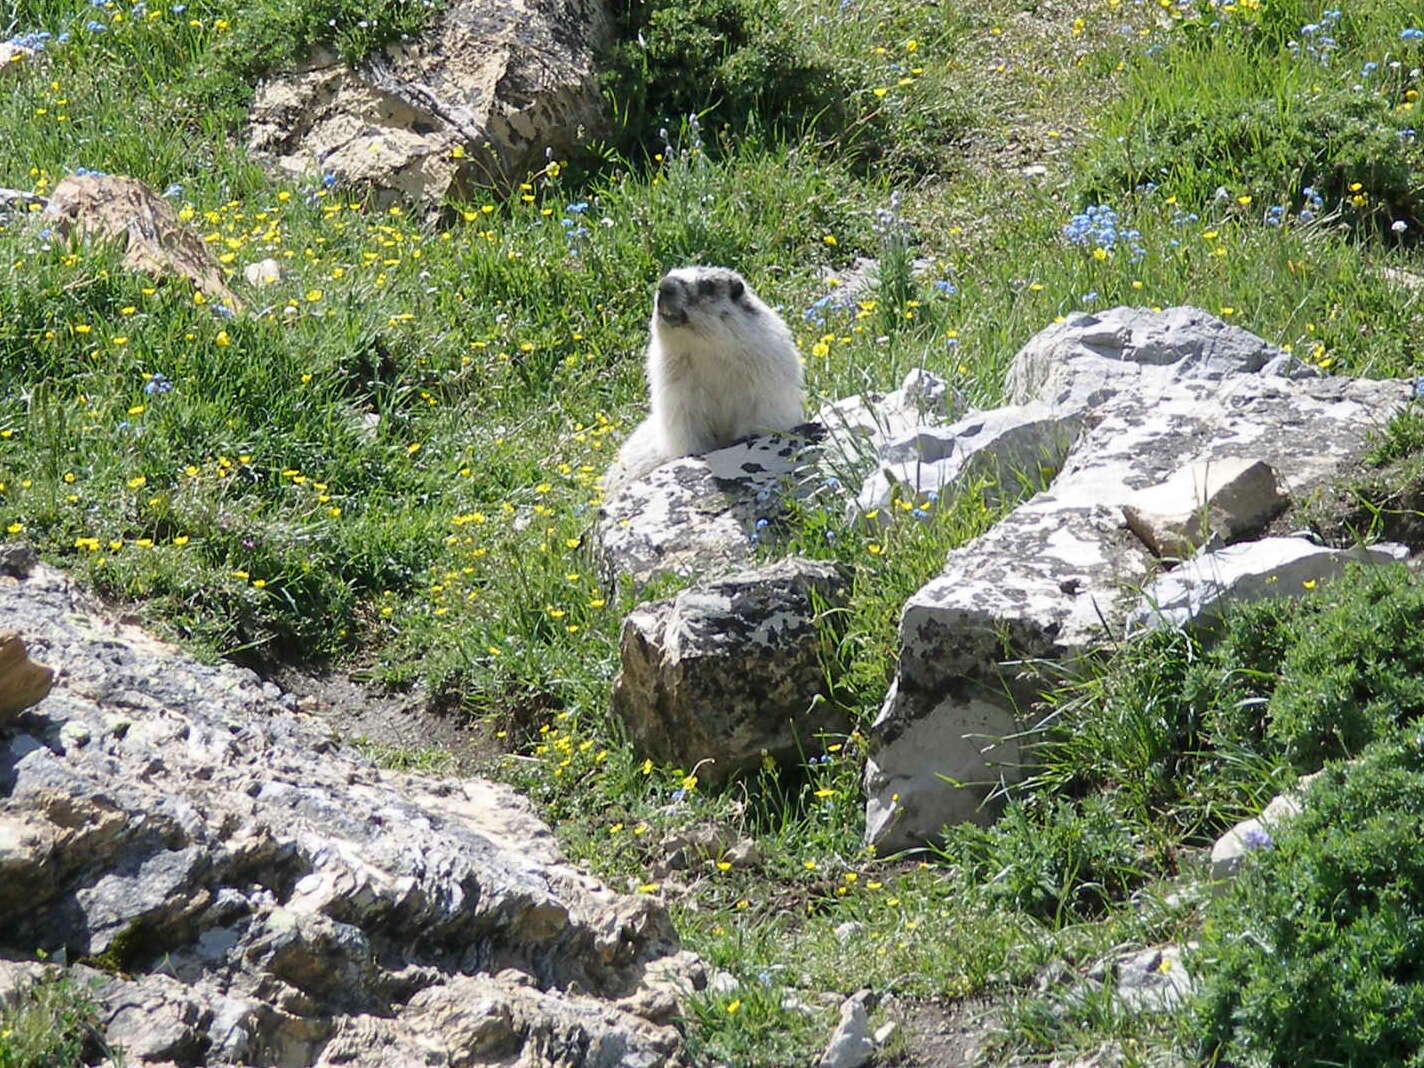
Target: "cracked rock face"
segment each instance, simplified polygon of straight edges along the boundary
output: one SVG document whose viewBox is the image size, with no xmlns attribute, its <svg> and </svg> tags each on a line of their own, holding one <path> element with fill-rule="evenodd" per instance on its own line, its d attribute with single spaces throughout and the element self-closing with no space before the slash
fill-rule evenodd
<svg viewBox="0 0 1424 1068">
<path fill-rule="evenodd" d="M 1280 492 L 1300 500 L 1363 451 L 1370 430 L 1383 426 L 1410 394 L 1409 382 L 1321 378 L 1263 340 L 1197 309 L 1175 307 L 1162 313 L 1121 307 L 1096 315 L 1078 314 L 1037 334 L 1015 357 L 1006 384 L 1012 405 L 999 414 L 1046 408 L 1042 423 L 1071 429 L 1071 441 L 1060 459 L 1045 451 L 1051 482 L 985 534 L 950 554 L 943 571 L 906 602 L 900 621 L 901 654 L 894 684 L 871 734 L 872 755 L 866 769 L 867 841 L 889 851 L 932 839 L 946 822 L 993 819 L 983 802 L 1000 778 L 1017 779 L 1021 733 L 1033 726 L 1022 711 L 1037 697 L 1037 687 L 1005 663 L 1033 658 L 1066 659 L 1122 634 L 1126 617 L 1158 567 L 1151 549 L 1125 525 L 1124 506 L 1142 505 L 1143 492 L 1170 482 L 1191 465 L 1269 467 Z M 1013 435 L 977 435 L 982 451 L 969 451 L 963 434 L 953 464 L 994 463 L 994 449 L 1015 447 Z M 1211 523 L 1212 532 L 1226 538 L 1243 536 L 1250 524 Z M 971 413 L 960 420 L 990 424 L 993 413 Z"/>
<path fill-rule="evenodd" d="M 36 951 L 106 969 L 96 995 L 108 1039 L 136 1063 L 280 1065 L 660 1065 L 681 1063 L 675 992 L 705 982 L 699 962 L 678 950 L 666 911 L 651 899 L 617 895 L 569 865 L 527 803 L 505 787 L 475 779 L 437 779 L 376 770 L 334 745 L 322 727 L 281 707 L 276 689 L 242 668 L 202 664 L 97 610 L 62 574 L 40 565 L 26 578 L 0 577 L 0 614 L 58 674 L 50 695 L 0 730 L 0 997 L 31 973 Z"/>
<path fill-rule="evenodd" d="M 475 188 L 508 186 L 544 165 L 546 149 L 562 157 L 603 128 L 603 105 L 595 78 L 594 53 L 613 35 L 611 15 L 603 0 L 517 1 L 496 5 L 457 0 L 437 12 L 419 39 L 389 45 L 352 69 L 329 53 L 318 52 L 295 72 L 278 74 L 258 87 L 250 117 L 250 149 L 293 177 L 333 176 L 438 208 L 447 197 L 467 198 Z"/>
<path fill-rule="evenodd" d="M 848 578 L 837 565 L 792 557 L 759 569 L 744 571 L 693 586 L 672 599 L 641 605 L 625 619 L 621 643 L 621 669 L 613 692 L 613 708 L 639 752 L 696 772 L 703 781 L 717 784 L 736 772 L 759 767 L 764 757 L 798 759 L 821 750 L 823 732 L 845 733 L 850 727 L 843 713 L 826 700 L 824 661 L 829 654 L 817 622 L 817 614 L 845 604 Z"/>
</svg>

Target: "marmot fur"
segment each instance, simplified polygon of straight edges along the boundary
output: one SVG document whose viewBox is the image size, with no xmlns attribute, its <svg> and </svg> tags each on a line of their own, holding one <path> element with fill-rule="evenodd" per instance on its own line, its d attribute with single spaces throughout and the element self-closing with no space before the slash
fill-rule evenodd
<svg viewBox="0 0 1424 1068">
<path fill-rule="evenodd" d="M 657 284 L 646 365 L 652 412 L 626 440 L 603 480 L 607 492 L 677 457 L 714 451 L 754 433 L 787 430 L 803 422 L 803 376 L 800 358 L 787 324 L 752 291 L 740 275 L 724 267 L 689 267 L 672 270 Z"/>
</svg>

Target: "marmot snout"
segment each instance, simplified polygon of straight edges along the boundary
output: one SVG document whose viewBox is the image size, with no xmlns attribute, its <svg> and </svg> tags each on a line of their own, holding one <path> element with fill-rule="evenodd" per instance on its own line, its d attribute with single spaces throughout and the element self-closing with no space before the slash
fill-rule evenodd
<svg viewBox="0 0 1424 1068">
<path fill-rule="evenodd" d="M 714 267 L 691 267 L 672 270 L 656 286 L 647 361 L 651 414 L 625 442 L 604 480 L 607 491 L 676 457 L 712 451 L 757 432 L 788 430 L 802 421 L 802 368 L 790 331 L 780 316 L 761 301 L 736 271 Z"/>
</svg>

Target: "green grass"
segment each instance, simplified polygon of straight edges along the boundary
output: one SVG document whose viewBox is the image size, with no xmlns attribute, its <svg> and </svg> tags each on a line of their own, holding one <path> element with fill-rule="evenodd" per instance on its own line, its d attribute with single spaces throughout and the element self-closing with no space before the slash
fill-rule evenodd
<svg viewBox="0 0 1424 1068">
<path fill-rule="evenodd" d="M 101 1050 L 115 1058 L 116 1065 L 123 1065 L 122 1054 L 108 1050 L 96 1030 L 97 1014 L 92 998 L 75 978 L 65 976 L 57 978 L 38 980 L 18 991 L 0 1010 L 0 1068 L 76 1068 L 92 1062 L 93 1055 Z"/>
<path fill-rule="evenodd" d="M 62 243 L 33 218 L 0 222 L 0 525 L 202 654 L 262 663 L 360 656 L 387 683 L 418 680 L 491 727 L 510 751 L 492 770 L 533 797 L 569 852 L 620 888 L 665 893 L 685 942 L 742 984 L 692 1003 L 686 1037 L 698 1063 L 803 1064 L 822 1044 L 835 1015 L 815 995 L 858 988 L 943 1003 L 983 995 L 1001 1008 L 993 1058 L 1070 1056 L 1116 1040 L 1129 1064 L 1205 1047 L 1200 1016 L 1128 1019 L 1108 995 L 1039 980 L 1060 970 L 1076 977 L 1124 947 L 1197 939 L 1215 914 L 1181 887 L 1212 837 L 1323 760 L 1360 753 L 1414 714 L 1416 585 L 1399 573 L 1348 583 L 1310 607 L 1254 606 L 1229 619 L 1215 642 L 1163 634 L 1113 652 L 1053 695 L 1054 728 L 998 826 L 952 832 L 943 849 L 904 858 L 869 857 L 860 847 L 865 731 L 893 674 L 898 607 L 944 560 L 1037 486 L 975 483 L 882 531 L 845 526 L 833 494 L 794 509 L 783 547 L 851 566 L 851 594 L 826 671 L 853 727 L 806 767 L 772 768 L 717 792 L 633 752 L 607 714 L 620 620 L 635 598 L 605 591 L 587 544 L 601 471 L 645 406 L 641 364 L 652 285 L 667 267 L 694 262 L 735 265 L 794 326 L 813 402 L 894 388 L 911 368 L 934 370 L 971 404 L 997 404 L 1013 352 L 1057 316 L 1116 305 L 1200 305 L 1333 373 L 1417 374 L 1421 299 L 1383 269 L 1419 270 L 1418 62 L 1405 7 L 1371 0 L 1343 14 L 1328 65 L 1289 45 L 1325 9 L 1293 0 L 1146 10 L 1111 0 L 1077 12 L 998 0 L 967 5 L 760 0 L 625 9 L 651 49 L 623 54 L 609 81 L 617 140 L 546 168 L 523 188 L 454 205 L 440 221 L 377 206 L 358 189 L 275 181 L 245 155 L 241 126 L 258 53 L 288 63 L 314 42 L 354 55 L 420 27 L 435 8 L 291 0 L 170 6 L 12 0 L 0 25 L 72 35 L 0 76 L 0 186 L 47 191 L 78 167 L 135 175 L 166 195 L 217 255 L 253 313 L 226 319 L 179 281 L 129 275 L 112 249 Z M 1381 435 L 1353 531 L 1408 530 L 1423 435 L 1412 410 Z M 757 841 L 762 861 L 746 870 L 714 857 L 672 874 L 660 868 L 664 835 L 707 821 Z M 879 283 L 848 308 L 819 303 L 859 255 L 881 259 Z M 1097 202 L 1117 211 L 1119 240 L 1075 245 L 1063 232 L 1075 212 Z M 387 766 L 438 773 L 450 763 L 438 750 L 366 748 Z M 240 269 L 268 256 L 284 265 L 280 283 L 252 291 Z M 1215 1031 L 1224 1050 L 1247 1040 Z"/>
</svg>

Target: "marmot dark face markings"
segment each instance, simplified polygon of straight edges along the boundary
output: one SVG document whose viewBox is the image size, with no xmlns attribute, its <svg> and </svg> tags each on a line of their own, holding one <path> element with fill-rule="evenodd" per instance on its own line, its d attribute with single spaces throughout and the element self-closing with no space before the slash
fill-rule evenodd
<svg viewBox="0 0 1424 1068">
<path fill-rule="evenodd" d="M 627 440 L 603 480 L 607 491 L 674 458 L 716 450 L 756 432 L 788 430 L 802 422 L 802 368 L 791 334 L 783 320 L 757 297 L 736 272 L 721 267 L 690 267 L 671 270 L 656 286 L 647 360 L 651 413 Z"/>
</svg>

